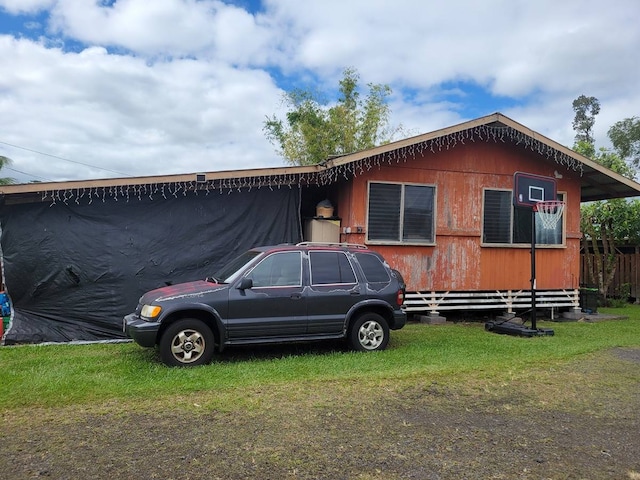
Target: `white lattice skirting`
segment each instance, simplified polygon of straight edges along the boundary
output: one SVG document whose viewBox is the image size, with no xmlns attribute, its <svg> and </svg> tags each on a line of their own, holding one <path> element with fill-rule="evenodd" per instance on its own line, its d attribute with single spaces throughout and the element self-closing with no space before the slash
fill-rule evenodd
<svg viewBox="0 0 640 480">
<path fill-rule="evenodd" d="M 518 310 L 531 309 L 531 290 L 525 290 L 496 290 L 494 291 L 455 291 L 407 292 L 405 296 L 404 311 L 409 312 L 423 312 L 436 315 L 443 311 L 481 310 L 498 309 L 503 310 L 508 313 L 514 313 Z M 578 289 L 561 290 L 536 290 L 536 308 L 553 309 L 568 307 L 580 311 L 580 298 Z"/>
</svg>

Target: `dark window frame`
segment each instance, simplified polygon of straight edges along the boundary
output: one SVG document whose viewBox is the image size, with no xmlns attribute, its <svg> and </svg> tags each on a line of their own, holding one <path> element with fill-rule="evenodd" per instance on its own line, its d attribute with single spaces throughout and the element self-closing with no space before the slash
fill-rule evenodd
<svg viewBox="0 0 640 480">
<path fill-rule="evenodd" d="M 531 243 L 531 222 L 529 209 L 513 206 L 513 191 L 508 189 L 490 188 L 484 188 L 482 196 L 482 218 L 481 247 L 513 247 L 517 248 L 530 247 Z M 551 234 L 545 232 L 540 221 L 536 220 L 536 247 L 551 248 L 566 248 L 566 222 L 565 211 L 559 221 L 560 231 L 554 235 L 559 236 L 559 242 L 553 243 L 546 243 L 540 239 Z M 487 193 L 501 197 L 499 201 L 488 207 L 487 202 Z M 507 208 L 509 212 L 509 224 L 505 228 L 504 221 L 497 216 L 504 213 Z M 558 200 L 566 201 L 566 192 L 557 192 Z M 493 241 L 499 237 L 505 241 Z"/>
<path fill-rule="evenodd" d="M 366 243 L 370 244 L 427 245 L 435 245 L 436 239 L 437 186 L 432 184 L 401 182 L 369 181 L 367 188 L 366 235 Z M 397 205 L 390 205 L 386 217 L 397 215 L 398 223 L 391 224 L 384 217 L 384 213 L 378 214 L 376 219 L 372 218 L 372 209 L 381 206 L 380 198 L 372 198 L 372 190 L 376 186 L 382 190 L 375 193 L 386 195 L 388 200 L 397 201 Z M 411 201 L 420 200 L 420 196 L 425 194 L 429 195 L 426 208 L 411 209 Z M 424 219 L 426 223 L 416 222 L 416 220 Z M 421 236 L 420 230 L 422 230 L 427 234 Z M 384 238 L 385 233 L 389 234 L 388 238 Z M 399 192 L 394 192 L 395 188 Z M 425 189 L 421 193 L 420 189 Z"/>
</svg>

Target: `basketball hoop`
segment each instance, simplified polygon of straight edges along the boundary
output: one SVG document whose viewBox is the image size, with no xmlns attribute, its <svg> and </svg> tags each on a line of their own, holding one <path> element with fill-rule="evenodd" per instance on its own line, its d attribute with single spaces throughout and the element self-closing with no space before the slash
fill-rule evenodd
<svg viewBox="0 0 640 480">
<path fill-rule="evenodd" d="M 542 201 L 535 204 L 534 209 L 538 214 L 544 229 L 554 229 L 562 215 L 565 207 L 565 201 Z"/>
</svg>

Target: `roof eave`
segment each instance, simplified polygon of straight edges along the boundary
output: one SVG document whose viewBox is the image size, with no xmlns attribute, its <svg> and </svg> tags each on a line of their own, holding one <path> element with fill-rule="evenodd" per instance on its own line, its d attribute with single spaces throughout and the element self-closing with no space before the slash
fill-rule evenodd
<svg viewBox="0 0 640 480">
<path fill-rule="evenodd" d="M 492 114 L 434 131 L 328 160 L 321 165 L 283 167 L 209 172 L 158 176 L 135 177 L 36 183 L 0 186 L 0 194 L 4 195 L 98 188 L 129 187 L 139 185 L 162 184 L 185 184 L 198 181 L 203 178 L 208 182 L 216 182 L 221 183 L 241 179 L 260 179 L 259 183 L 267 185 L 272 177 L 291 177 L 285 181 L 290 183 L 292 178 L 302 178 L 306 175 L 323 177 L 323 182 L 332 177 L 326 173 L 336 170 L 349 170 L 349 164 L 357 162 L 362 163 L 368 159 L 391 156 L 394 152 L 409 149 L 417 145 L 438 142 L 438 139 L 452 138 L 465 131 L 496 125 L 509 128 L 531 139 L 536 144 L 553 151 L 557 161 L 558 155 L 569 161 L 580 166 L 581 182 L 581 201 L 588 201 L 640 196 L 640 184 L 619 174 L 501 114 L 496 112 Z"/>
<path fill-rule="evenodd" d="M 435 131 L 394 142 L 367 150 L 354 153 L 330 160 L 325 164 L 329 167 L 338 167 L 353 162 L 378 155 L 383 155 L 387 153 L 441 137 L 482 126 L 486 126 L 496 123 L 509 127 L 551 148 L 583 165 L 583 170 L 581 184 L 581 202 L 640 196 L 640 184 L 613 171 L 561 144 L 523 125 L 500 113 L 496 112 L 492 114 Z"/>
<path fill-rule="evenodd" d="M 322 169 L 318 164 L 311 166 L 298 166 L 257 169 L 236 170 L 192 173 L 158 176 L 127 177 L 87 180 L 79 180 L 56 182 L 41 182 L 21 184 L 0 185 L 0 194 L 36 193 L 46 191 L 55 191 L 96 188 L 107 188 L 154 184 L 187 183 L 191 182 L 247 178 L 253 178 L 281 176 L 296 176 L 316 173 Z"/>
</svg>

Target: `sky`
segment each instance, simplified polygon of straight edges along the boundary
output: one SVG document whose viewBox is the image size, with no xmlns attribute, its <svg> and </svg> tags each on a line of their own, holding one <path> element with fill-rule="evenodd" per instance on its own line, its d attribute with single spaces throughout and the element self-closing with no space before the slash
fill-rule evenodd
<svg viewBox="0 0 640 480">
<path fill-rule="evenodd" d="M 414 136 L 498 112 L 570 148 L 574 141 L 572 101 L 580 95 L 595 96 L 602 106 L 593 129 L 597 146 L 608 147 L 607 130 L 617 121 L 640 114 L 640 1 L 636 0 L 303 0 L 0 0 L 0 155 L 10 158 L 12 163 L 0 171 L 0 177 L 12 177 L 18 183 L 175 174 L 282 166 L 286 164 L 266 138 L 262 127 L 268 115 L 284 118 L 283 94 L 295 88 L 319 92 L 331 100 L 346 67 L 358 70 L 363 96 L 369 83 L 390 85 L 391 124 Z"/>
</svg>

